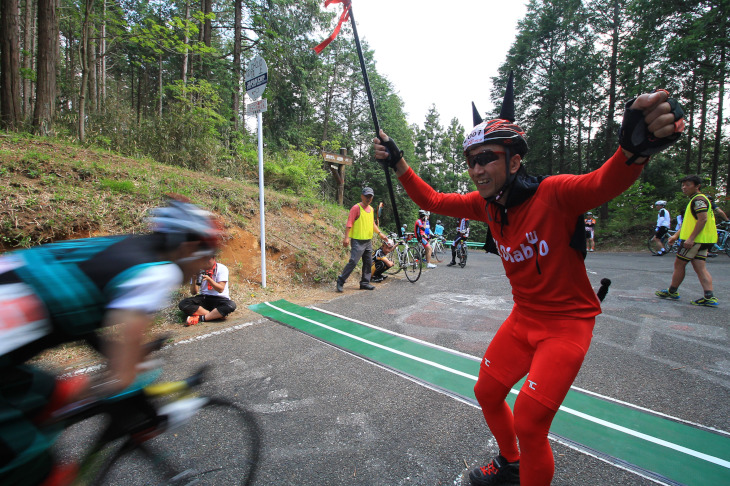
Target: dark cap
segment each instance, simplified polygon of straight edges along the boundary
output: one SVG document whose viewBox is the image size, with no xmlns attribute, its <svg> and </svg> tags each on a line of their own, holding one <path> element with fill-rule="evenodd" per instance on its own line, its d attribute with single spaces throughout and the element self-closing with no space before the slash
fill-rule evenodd
<svg viewBox="0 0 730 486">
<path fill-rule="evenodd" d="M 374 196 L 374 192 L 372 188 L 368 187 L 364 187 L 362 190 L 362 195 L 369 196 Z"/>
</svg>

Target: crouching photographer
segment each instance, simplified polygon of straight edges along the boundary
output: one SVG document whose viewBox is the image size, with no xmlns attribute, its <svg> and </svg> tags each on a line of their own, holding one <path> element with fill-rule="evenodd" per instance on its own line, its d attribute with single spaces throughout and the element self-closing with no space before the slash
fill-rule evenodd
<svg viewBox="0 0 730 486">
<path fill-rule="evenodd" d="M 201 269 L 197 276 L 191 280 L 190 291 L 193 296 L 182 300 L 179 304 L 179 309 L 187 315 L 186 325 L 190 326 L 202 322 L 223 319 L 236 309 L 236 303 L 230 299 L 228 282 L 229 278 L 229 271 L 226 266 L 216 261 L 215 257 L 211 257 L 207 262 L 206 267 Z"/>
</svg>

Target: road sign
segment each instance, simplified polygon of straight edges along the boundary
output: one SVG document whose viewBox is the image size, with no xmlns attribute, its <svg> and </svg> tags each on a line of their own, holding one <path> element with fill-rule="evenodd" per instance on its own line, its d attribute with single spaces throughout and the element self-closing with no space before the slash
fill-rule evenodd
<svg viewBox="0 0 730 486">
<path fill-rule="evenodd" d="M 259 55 L 250 62 L 245 72 L 245 84 L 246 92 L 252 100 L 258 99 L 264 92 L 268 79 L 268 70 L 267 65 L 263 58 Z"/>
<path fill-rule="evenodd" d="M 246 115 L 254 115 L 260 113 L 267 112 L 267 99 L 262 99 L 246 105 Z"/>
<path fill-rule="evenodd" d="M 339 154 L 326 152 L 322 152 L 323 157 L 325 162 L 332 163 L 348 165 L 352 165 L 353 159 L 350 157 Z"/>
</svg>

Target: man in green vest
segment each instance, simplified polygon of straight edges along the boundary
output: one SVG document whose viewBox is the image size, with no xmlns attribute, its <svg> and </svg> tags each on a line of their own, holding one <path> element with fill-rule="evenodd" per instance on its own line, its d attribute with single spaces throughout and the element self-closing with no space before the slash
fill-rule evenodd
<svg viewBox="0 0 730 486">
<path fill-rule="evenodd" d="M 668 241 L 671 246 L 679 237 L 683 242 L 675 260 L 673 273 L 670 288 L 657 291 L 656 295 L 661 298 L 679 299 L 678 289 L 685 276 L 686 263 L 691 262 L 700 282 L 704 292 L 704 297 L 691 302 L 694 305 L 714 307 L 719 305 L 718 299 L 714 296 L 712 278 L 706 267 L 706 260 L 709 250 L 717 240 L 717 233 L 715 219 L 710 200 L 704 194 L 700 193 L 701 179 L 696 175 L 689 175 L 680 180 L 682 193 L 691 198 L 687 206 L 680 231 L 671 236 Z"/>
<path fill-rule="evenodd" d="M 336 287 L 337 292 L 343 292 L 343 285 L 361 258 L 362 260 L 362 273 L 360 284 L 360 290 L 373 290 L 374 286 L 370 284 L 372 261 L 372 238 L 375 231 L 381 239 L 386 242 L 387 238 L 380 230 L 374 221 L 374 210 L 370 205 L 374 196 L 374 190 L 369 187 L 363 187 L 360 203 L 356 204 L 351 208 L 347 222 L 342 246 L 351 246 L 351 258 L 341 273 L 337 278 Z"/>
</svg>

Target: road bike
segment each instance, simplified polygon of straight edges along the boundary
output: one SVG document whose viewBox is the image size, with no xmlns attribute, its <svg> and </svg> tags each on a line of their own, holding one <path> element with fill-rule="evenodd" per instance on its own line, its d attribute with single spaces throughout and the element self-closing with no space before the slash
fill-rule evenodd
<svg viewBox="0 0 730 486">
<path fill-rule="evenodd" d="M 445 247 L 443 242 L 444 238 L 438 235 L 434 235 L 434 236 L 431 240 L 432 253 L 432 257 L 438 262 L 442 262 L 444 258 L 446 252 Z"/>
<path fill-rule="evenodd" d="M 676 253 L 680 247 L 680 240 L 676 240 L 673 245 L 668 244 L 669 238 L 677 232 L 674 230 L 668 230 L 660 239 L 663 248 L 665 253 Z M 654 255 L 658 254 L 658 251 L 656 242 L 654 239 L 654 234 L 653 232 L 647 241 L 647 246 L 650 252 Z"/>
<path fill-rule="evenodd" d="M 396 264 L 386 273 L 395 274 L 402 270 L 408 281 L 415 283 L 420 277 L 422 271 L 423 259 L 418 251 L 407 243 L 412 237 L 414 233 L 406 233 L 405 238 L 399 238 L 394 232 L 388 237 L 397 243 L 392 253 L 394 256 Z"/>
<path fill-rule="evenodd" d="M 64 453 L 63 459 L 76 461 L 80 468 L 74 484 L 105 485 L 119 484 L 130 485 L 169 484 L 181 485 L 206 484 L 215 485 L 222 484 L 251 485 L 256 476 L 261 446 L 261 434 L 259 425 L 253 413 L 229 400 L 199 392 L 209 371 L 205 366 L 187 379 L 157 383 L 161 370 L 159 366 L 140 374 L 135 384 L 118 394 L 110 397 L 83 400 L 69 405 L 55 412 L 46 426 L 67 430 L 60 439 L 58 449 Z M 246 450 L 244 454 L 230 447 L 241 443 Z"/>
<path fill-rule="evenodd" d="M 730 257 L 730 222 L 726 221 L 717 224 L 717 233 L 718 237 L 717 241 L 711 250 L 711 253 L 715 253 L 724 252 Z"/>
<path fill-rule="evenodd" d="M 458 265 L 462 268 L 464 268 L 466 264 L 468 255 L 468 248 L 464 240 L 460 240 L 456 247 L 456 257 L 458 260 Z"/>
</svg>

